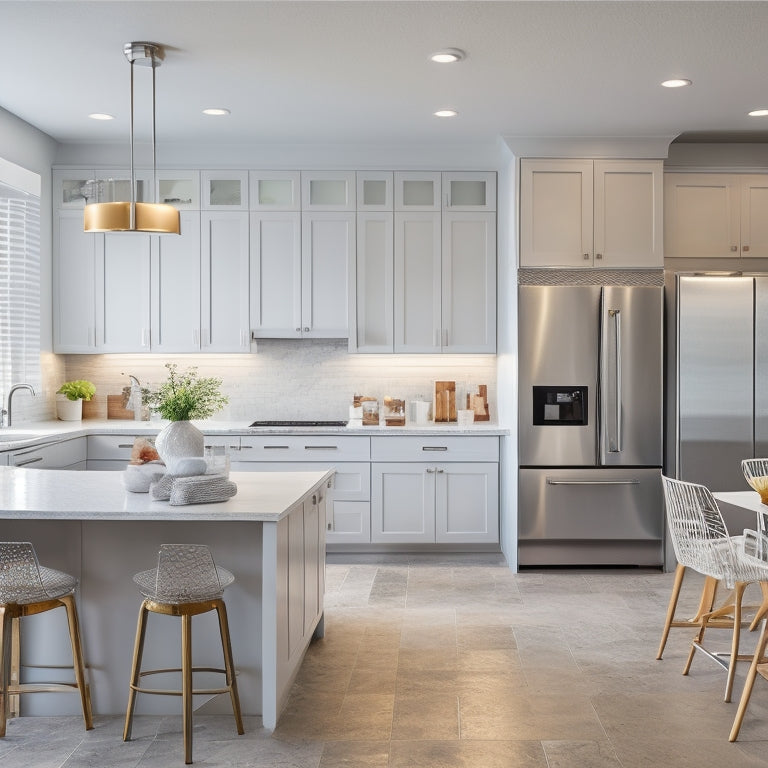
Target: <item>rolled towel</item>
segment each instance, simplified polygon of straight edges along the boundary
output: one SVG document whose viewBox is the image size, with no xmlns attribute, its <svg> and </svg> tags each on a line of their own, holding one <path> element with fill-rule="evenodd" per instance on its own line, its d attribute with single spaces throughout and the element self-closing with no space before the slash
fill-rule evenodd
<svg viewBox="0 0 768 768">
<path fill-rule="evenodd" d="M 181 505 L 222 502 L 237 494 L 237 487 L 235 483 L 220 475 L 207 475 L 176 478 L 173 480 L 170 495 L 170 505 Z"/>
</svg>

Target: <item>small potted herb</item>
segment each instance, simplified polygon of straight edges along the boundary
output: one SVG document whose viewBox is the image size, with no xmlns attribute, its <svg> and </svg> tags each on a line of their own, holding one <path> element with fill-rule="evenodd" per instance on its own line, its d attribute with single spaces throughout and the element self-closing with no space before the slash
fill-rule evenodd
<svg viewBox="0 0 768 768">
<path fill-rule="evenodd" d="M 82 404 L 83 400 L 91 400 L 96 390 L 94 384 L 86 380 L 72 380 L 62 384 L 56 394 L 56 402 L 57 416 L 60 420 L 77 421 L 82 419 Z"/>
</svg>

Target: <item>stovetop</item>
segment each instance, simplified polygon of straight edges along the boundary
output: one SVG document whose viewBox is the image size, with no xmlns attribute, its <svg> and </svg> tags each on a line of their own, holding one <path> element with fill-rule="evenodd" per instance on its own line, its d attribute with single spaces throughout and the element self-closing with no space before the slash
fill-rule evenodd
<svg viewBox="0 0 768 768">
<path fill-rule="evenodd" d="M 256 420 L 248 426 L 253 427 L 339 427 L 346 426 L 347 421 L 323 420 Z"/>
</svg>

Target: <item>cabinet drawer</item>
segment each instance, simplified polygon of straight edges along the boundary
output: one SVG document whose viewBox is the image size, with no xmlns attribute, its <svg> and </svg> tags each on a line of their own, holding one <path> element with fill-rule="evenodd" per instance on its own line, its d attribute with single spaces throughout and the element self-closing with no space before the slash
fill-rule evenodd
<svg viewBox="0 0 768 768">
<path fill-rule="evenodd" d="M 134 441 L 137 435 L 87 435 L 87 454 L 89 460 L 116 459 L 125 460 L 126 462 L 130 459 Z M 155 435 L 142 435 L 154 442 Z"/>
<path fill-rule="evenodd" d="M 494 462 L 499 460 L 499 442 L 496 436 L 437 436 L 407 436 L 375 437 L 371 438 L 371 456 L 373 461 L 389 461 L 402 462 L 413 461 L 426 462 L 473 461 L 487 461 Z"/>
<path fill-rule="evenodd" d="M 335 462 L 366 461 L 370 460 L 370 441 L 368 437 L 327 435 L 309 436 L 273 435 L 271 436 L 241 436 L 240 441 L 240 450 L 233 453 L 231 459 L 238 462 L 259 461 L 267 461 L 284 462 L 289 461 L 312 462 L 324 462 L 332 466 Z"/>
<path fill-rule="evenodd" d="M 76 438 L 42 446 L 32 446 L 15 451 L 9 456 L 9 465 L 19 467 L 28 466 L 37 469 L 46 469 L 65 468 L 83 462 L 83 467 L 86 460 L 86 444 L 84 438 Z"/>
</svg>

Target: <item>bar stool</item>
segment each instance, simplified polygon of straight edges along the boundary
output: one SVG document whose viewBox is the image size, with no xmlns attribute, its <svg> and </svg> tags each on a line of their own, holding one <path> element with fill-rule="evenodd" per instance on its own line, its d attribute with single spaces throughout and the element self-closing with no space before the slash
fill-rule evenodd
<svg viewBox="0 0 768 768">
<path fill-rule="evenodd" d="M 0 737 L 4 737 L 11 700 L 20 694 L 36 692 L 79 692 L 86 731 L 93 729 L 90 690 L 85 678 L 82 644 L 74 595 L 78 579 L 59 571 L 39 565 L 33 545 L 28 542 L 0 542 L 0 650 Z M 37 683 L 23 684 L 19 681 L 21 618 L 45 612 L 62 606 L 66 609 L 73 660 L 75 683 Z"/>
<path fill-rule="evenodd" d="M 135 642 L 130 686 L 123 738 L 128 742 L 131 738 L 132 721 L 137 692 L 182 696 L 183 734 L 186 764 L 192 763 L 192 695 L 197 694 L 213 695 L 229 692 L 238 734 L 244 733 L 225 604 L 222 597 L 224 589 L 235 581 L 232 573 L 216 565 L 207 545 L 165 544 L 160 546 L 157 568 L 137 573 L 133 578 L 144 598 L 140 608 Z M 182 617 L 182 667 L 169 669 L 140 670 L 149 612 Z M 217 611 L 225 668 L 192 667 L 192 617 L 213 610 Z M 139 683 L 143 676 L 170 672 L 181 672 L 182 690 L 142 688 Z M 225 674 L 225 686 L 213 689 L 193 689 L 193 672 L 200 671 Z"/>
</svg>

